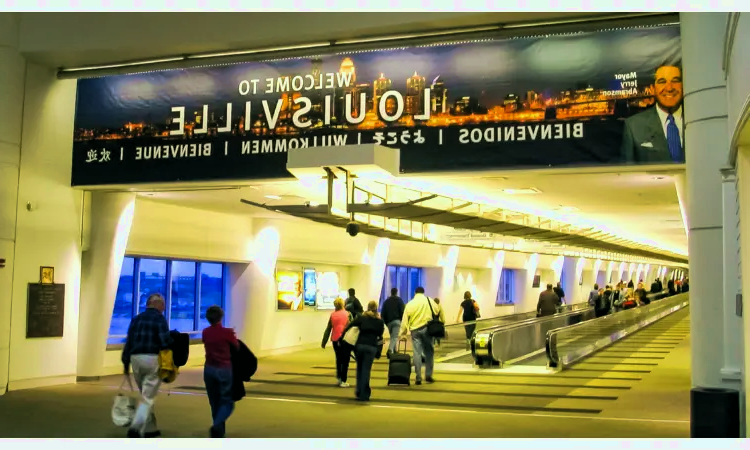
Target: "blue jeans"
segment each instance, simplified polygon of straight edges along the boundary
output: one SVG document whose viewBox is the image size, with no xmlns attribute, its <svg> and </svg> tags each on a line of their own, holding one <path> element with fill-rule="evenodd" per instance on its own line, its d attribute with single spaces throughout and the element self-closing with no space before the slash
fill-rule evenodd
<svg viewBox="0 0 750 450">
<path fill-rule="evenodd" d="M 414 361 L 416 376 L 416 381 L 420 382 L 422 379 L 421 373 L 422 363 L 422 356 L 425 360 L 425 374 L 426 378 L 432 378 L 434 366 L 434 354 L 433 339 L 428 333 L 427 327 L 411 331 L 414 356 Z"/>
<path fill-rule="evenodd" d="M 222 368 L 210 366 L 204 366 L 204 381 L 211 410 L 213 422 L 212 426 L 217 435 L 225 436 L 225 424 L 227 420 L 231 415 L 234 409 L 234 402 L 232 398 L 232 381 L 233 376 L 231 368 Z"/>
<path fill-rule="evenodd" d="M 370 383 L 371 371 L 377 352 L 377 348 L 370 345 L 357 345 L 355 350 L 357 358 L 356 373 L 356 385 L 355 394 L 358 399 L 364 401 L 369 401 L 371 393 Z"/>
<path fill-rule="evenodd" d="M 400 333 L 401 321 L 399 320 L 393 320 L 387 324 L 387 326 L 389 331 L 390 339 L 388 351 L 391 353 L 395 353 L 397 350 L 399 331 Z"/>
</svg>

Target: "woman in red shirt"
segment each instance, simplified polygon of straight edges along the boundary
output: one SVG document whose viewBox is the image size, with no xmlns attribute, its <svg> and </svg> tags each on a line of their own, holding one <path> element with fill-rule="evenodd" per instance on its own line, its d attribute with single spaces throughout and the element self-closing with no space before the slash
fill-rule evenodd
<svg viewBox="0 0 750 450">
<path fill-rule="evenodd" d="M 337 298 L 334 302 L 335 311 L 331 315 L 323 337 L 322 348 L 325 348 L 330 336 L 334 349 L 336 361 L 337 382 L 340 387 L 349 387 L 347 380 L 348 370 L 351 350 L 347 347 L 342 345 L 341 340 L 344 330 L 350 321 L 350 315 L 344 308 L 345 304 L 341 298 Z"/>
<path fill-rule="evenodd" d="M 218 306 L 210 306 L 206 312 L 206 318 L 210 325 L 202 331 L 202 339 L 205 347 L 206 357 L 204 368 L 204 381 L 211 409 L 213 422 L 209 432 L 212 438 L 220 438 L 225 437 L 225 425 L 234 408 L 234 402 L 232 398 L 232 377 L 231 346 L 239 350 L 239 344 L 233 329 L 223 327 L 221 322 L 224 316 L 223 310 Z"/>
</svg>

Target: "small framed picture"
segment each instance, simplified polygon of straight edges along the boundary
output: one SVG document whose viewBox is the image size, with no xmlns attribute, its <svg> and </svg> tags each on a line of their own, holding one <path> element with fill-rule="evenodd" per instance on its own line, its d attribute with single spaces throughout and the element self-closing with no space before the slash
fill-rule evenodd
<svg viewBox="0 0 750 450">
<path fill-rule="evenodd" d="M 40 284 L 54 284 L 54 267 L 40 267 Z"/>
</svg>

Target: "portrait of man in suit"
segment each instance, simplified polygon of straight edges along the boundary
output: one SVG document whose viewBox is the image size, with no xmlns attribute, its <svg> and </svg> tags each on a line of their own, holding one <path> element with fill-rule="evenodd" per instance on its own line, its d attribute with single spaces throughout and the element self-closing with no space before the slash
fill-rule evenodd
<svg viewBox="0 0 750 450">
<path fill-rule="evenodd" d="M 681 163 L 685 162 L 683 127 L 683 88 L 681 67 L 675 64 L 666 64 L 659 67 L 655 72 L 654 93 L 656 104 L 652 107 L 625 120 L 621 153 L 626 163 L 665 163 L 670 162 Z"/>
</svg>

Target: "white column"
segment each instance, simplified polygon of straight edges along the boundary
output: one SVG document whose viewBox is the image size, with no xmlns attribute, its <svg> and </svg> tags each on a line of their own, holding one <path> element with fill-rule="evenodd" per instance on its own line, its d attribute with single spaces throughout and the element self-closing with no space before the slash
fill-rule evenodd
<svg viewBox="0 0 750 450">
<path fill-rule="evenodd" d="M 686 191 L 689 232 L 690 298 L 692 384 L 696 387 L 721 387 L 725 384 L 722 379 L 724 336 L 716 331 L 724 327 L 723 276 L 724 261 L 723 248 L 723 200 L 720 170 L 727 159 L 728 152 L 727 95 L 722 63 L 726 13 L 680 13 L 683 60 L 686 168 Z"/>
<path fill-rule="evenodd" d="M 743 293 L 750 292 L 750 233 L 740 231 L 739 257 L 741 290 L 743 294 L 743 309 L 742 313 L 743 329 L 743 342 L 750 338 L 750 299 Z M 740 205 L 739 212 L 739 222 L 740 226 L 750 223 L 750 208 L 748 200 L 750 196 L 750 148 L 741 148 L 738 151 L 736 163 L 737 189 L 738 200 Z M 743 426 L 741 436 L 746 437 L 746 431 L 750 425 L 750 415 L 744 413 L 747 402 L 746 380 L 743 375 L 743 389 L 744 393 L 741 397 L 741 410 L 744 414 L 744 419 L 741 423 Z M 744 345 L 743 357 L 744 374 L 750 370 L 750 345 Z"/>
<path fill-rule="evenodd" d="M 275 331 L 266 326 L 276 309 L 276 296 L 275 273 L 281 238 L 279 231 L 272 225 L 261 220 L 257 220 L 252 223 L 255 236 L 253 243 L 253 262 L 249 264 L 231 264 L 229 272 L 230 284 L 229 291 L 231 297 L 228 302 L 230 310 L 229 318 L 230 323 L 225 325 L 233 327 L 238 335 L 257 356 L 262 356 L 274 348 Z"/>
<path fill-rule="evenodd" d="M 737 312 L 737 297 L 742 291 L 739 271 L 740 255 L 740 233 L 738 211 L 737 182 L 735 170 L 723 170 L 722 175 L 723 215 L 723 249 L 724 263 L 723 280 L 724 288 L 723 292 L 724 312 L 723 332 L 724 340 L 724 363 L 721 370 L 722 379 L 727 383 L 734 383 L 737 389 L 742 388 L 742 368 L 744 364 L 743 318 Z"/>
<path fill-rule="evenodd" d="M 11 309 L 16 233 L 16 222 L 18 195 L 24 88 L 25 60 L 17 51 L 18 37 L 18 15 L 13 13 L 0 13 L 0 100 L 0 166 L 0 258 L 6 260 L 4 268 L 0 268 L 0 395 L 4 394 L 8 383 L 8 374 L 10 347 Z"/>
<path fill-rule="evenodd" d="M 564 300 L 566 304 L 572 304 L 580 302 L 577 298 L 577 294 L 580 290 L 578 283 L 580 275 L 577 270 L 578 262 L 579 257 L 569 256 L 564 257 L 562 276 L 563 278 L 562 282 L 565 293 L 565 298 Z"/>
<path fill-rule="evenodd" d="M 135 193 L 106 193 L 94 192 L 91 196 L 91 229 L 90 248 L 82 254 L 82 278 L 79 318 L 77 376 L 81 378 L 96 377 L 104 375 L 104 361 L 108 334 L 123 261 L 132 224 L 135 208 Z"/>
<path fill-rule="evenodd" d="M 537 305 L 540 291 L 545 289 L 544 280 L 537 289 L 532 287 L 534 278 L 537 272 L 542 273 L 542 268 L 539 267 L 539 255 L 535 253 L 529 254 L 524 264 L 524 269 L 519 271 L 519 275 L 518 279 L 522 282 L 521 291 L 523 295 L 520 301 L 515 304 L 515 313 L 521 313 L 534 311 Z M 556 279 L 559 279 L 559 272 L 556 272 Z"/>
<path fill-rule="evenodd" d="M 372 300 L 378 302 L 381 295 L 390 246 L 390 239 L 382 238 L 368 237 L 367 247 L 364 251 L 360 265 L 352 267 L 350 274 L 350 285 L 356 289 L 357 297 L 363 302 L 363 307 L 367 308 L 367 303 Z"/>
</svg>

